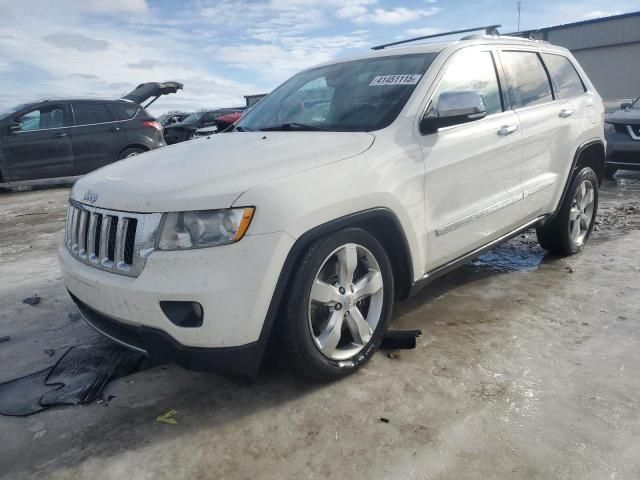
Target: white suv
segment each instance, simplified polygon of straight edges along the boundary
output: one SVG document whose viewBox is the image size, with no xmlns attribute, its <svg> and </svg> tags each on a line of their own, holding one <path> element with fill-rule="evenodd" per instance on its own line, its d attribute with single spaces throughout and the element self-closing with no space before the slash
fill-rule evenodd
<svg viewBox="0 0 640 480">
<path fill-rule="evenodd" d="M 354 371 L 375 353 L 390 319 L 394 300 L 406 298 L 433 279 L 530 227 L 536 227 L 541 246 L 556 254 L 574 254 L 582 248 L 593 229 L 604 165 L 603 103 L 589 80 L 569 51 L 543 42 L 506 37 L 482 36 L 451 42 L 378 49 L 354 58 L 305 70 L 284 83 L 253 108 L 231 132 L 158 150 L 110 165 L 79 180 L 71 191 L 65 239 L 58 253 L 65 284 L 87 321 L 100 332 L 129 347 L 195 369 L 255 375 L 268 340 L 278 341 L 279 353 L 299 372 L 318 379 L 333 379 Z"/>
</svg>

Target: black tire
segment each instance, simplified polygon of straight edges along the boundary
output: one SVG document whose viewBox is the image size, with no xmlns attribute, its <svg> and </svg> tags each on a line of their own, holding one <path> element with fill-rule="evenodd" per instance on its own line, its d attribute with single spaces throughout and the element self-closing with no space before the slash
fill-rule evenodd
<svg viewBox="0 0 640 480">
<path fill-rule="evenodd" d="M 594 171 L 588 167 L 584 167 L 576 174 L 573 177 L 566 196 L 555 217 L 551 220 L 538 227 L 536 231 L 538 240 L 541 246 L 551 253 L 559 255 L 571 255 L 579 252 L 587 242 L 593 230 L 597 213 L 598 201 L 599 196 L 598 187 L 598 179 Z M 584 237 L 581 241 L 577 242 L 572 239 L 570 230 L 571 226 L 570 214 L 573 206 L 577 191 L 584 182 L 589 182 L 593 191 L 593 212 Z"/>
<path fill-rule="evenodd" d="M 120 160 L 137 155 L 141 153 L 143 153 L 147 150 L 137 147 L 132 147 L 126 149 L 121 152 L 118 158 Z"/>
<path fill-rule="evenodd" d="M 370 358 L 380 345 L 392 313 L 394 297 L 393 274 L 388 256 L 381 244 L 367 231 L 356 228 L 348 228 L 329 235 L 315 242 L 309 246 L 295 268 L 285 294 L 284 313 L 278 324 L 278 340 L 282 347 L 285 362 L 297 373 L 318 381 L 329 381 L 338 379 L 354 372 Z M 323 355 L 314 340 L 310 319 L 310 302 L 311 288 L 326 259 L 339 248 L 348 244 L 355 244 L 365 248 L 377 261 L 383 282 L 382 293 L 382 306 L 377 326 L 373 331 L 370 339 L 361 350 L 350 358 L 335 360 Z"/>
<path fill-rule="evenodd" d="M 608 166 L 606 166 L 605 169 L 605 177 L 611 179 L 613 178 L 615 174 L 618 170 L 616 167 Z"/>
</svg>

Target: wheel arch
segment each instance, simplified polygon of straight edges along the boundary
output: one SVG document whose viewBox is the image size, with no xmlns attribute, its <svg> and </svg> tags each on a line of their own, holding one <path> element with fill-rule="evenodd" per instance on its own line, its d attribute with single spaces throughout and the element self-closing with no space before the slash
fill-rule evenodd
<svg viewBox="0 0 640 480">
<path fill-rule="evenodd" d="M 545 223 L 554 219 L 563 203 L 569 189 L 574 174 L 582 167 L 589 167 L 593 169 L 598 179 L 599 186 L 601 186 L 605 176 L 605 150 L 604 142 L 600 139 L 592 139 L 585 142 L 578 147 L 574 155 L 571 168 L 567 176 L 561 197 L 554 211 L 549 217 L 544 220 Z"/>
<path fill-rule="evenodd" d="M 133 143 L 135 144 L 130 144 L 121 149 L 118 153 L 117 159 L 119 159 L 123 152 L 129 149 L 135 148 L 140 149 L 146 152 L 150 150 L 147 146 L 141 144 Z"/>
<path fill-rule="evenodd" d="M 575 163 L 572 171 L 572 175 L 581 167 L 589 167 L 593 169 L 596 174 L 600 186 L 601 186 L 605 176 L 605 168 L 606 150 L 604 144 L 601 140 L 593 140 L 584 144 L 577 150 Z"/>
<path fill-rule="evenodd" d="M 315 227 L 301 235 L 295 242 L 286 258 L 278 278 L 262 328 L 259 340 L 265 348 L 268 342 L 276 320 L 281 313 L 283 294 L 292 278 L 294 269 L 307 247 L 314 241 L 328 234 L 350 227 L 362 228 L 372 234 L 383 246 L 389 255 L 393 271 L 396 290 L 395 294 L 396 298 L 405 298 L 409 295 L 413 282 L 413 267 L 410 248 L 404 231 L 398 218 L 390 209 L 380 207 L 354 213 L 335 219 Z"/>
</svg>

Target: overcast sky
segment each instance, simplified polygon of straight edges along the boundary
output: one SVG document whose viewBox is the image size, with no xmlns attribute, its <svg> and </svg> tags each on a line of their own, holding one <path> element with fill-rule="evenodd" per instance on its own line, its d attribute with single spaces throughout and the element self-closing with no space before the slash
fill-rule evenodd
<svg viewBox="0 0 640 480">
<path fill-rule="evenodd" d="M 119 97 L 141 82 L 175 80 L 185 83 L 184 91 L 157 101 L 151 111 L 156 114 L 172 109 L 194 110 L 206 107 L 243 105 L 243 95 L 266 92 L 300 69 L 361 50 L 382 42 L 441 31 L 495 23 L 503 24 L 502 32 L 516 30 L 516 0 L 420 0 L 406 1 L 384 0 L 275 0 L 258 2 L 242 0 L 0 0 L 0 108 L 49 96 Z M 627 12 L 637 9 L 637 0 L 523 0 L 521 28 L 528 29 Z"/>
</svg>

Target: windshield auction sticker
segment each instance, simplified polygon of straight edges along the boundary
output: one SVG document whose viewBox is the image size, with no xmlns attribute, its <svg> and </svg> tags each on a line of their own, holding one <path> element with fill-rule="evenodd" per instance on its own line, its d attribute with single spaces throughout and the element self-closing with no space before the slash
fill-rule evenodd
<svg viewBox="0 0 640 480">
<path fill-rule="evenodd" d="M 414 85 L 418 83 L 422 75 L 420 74 L 405 74 L 401 75 L 392 75 L 376 76 L 368 86 L 377 86 L 400 85 Z"/>
</svg>

